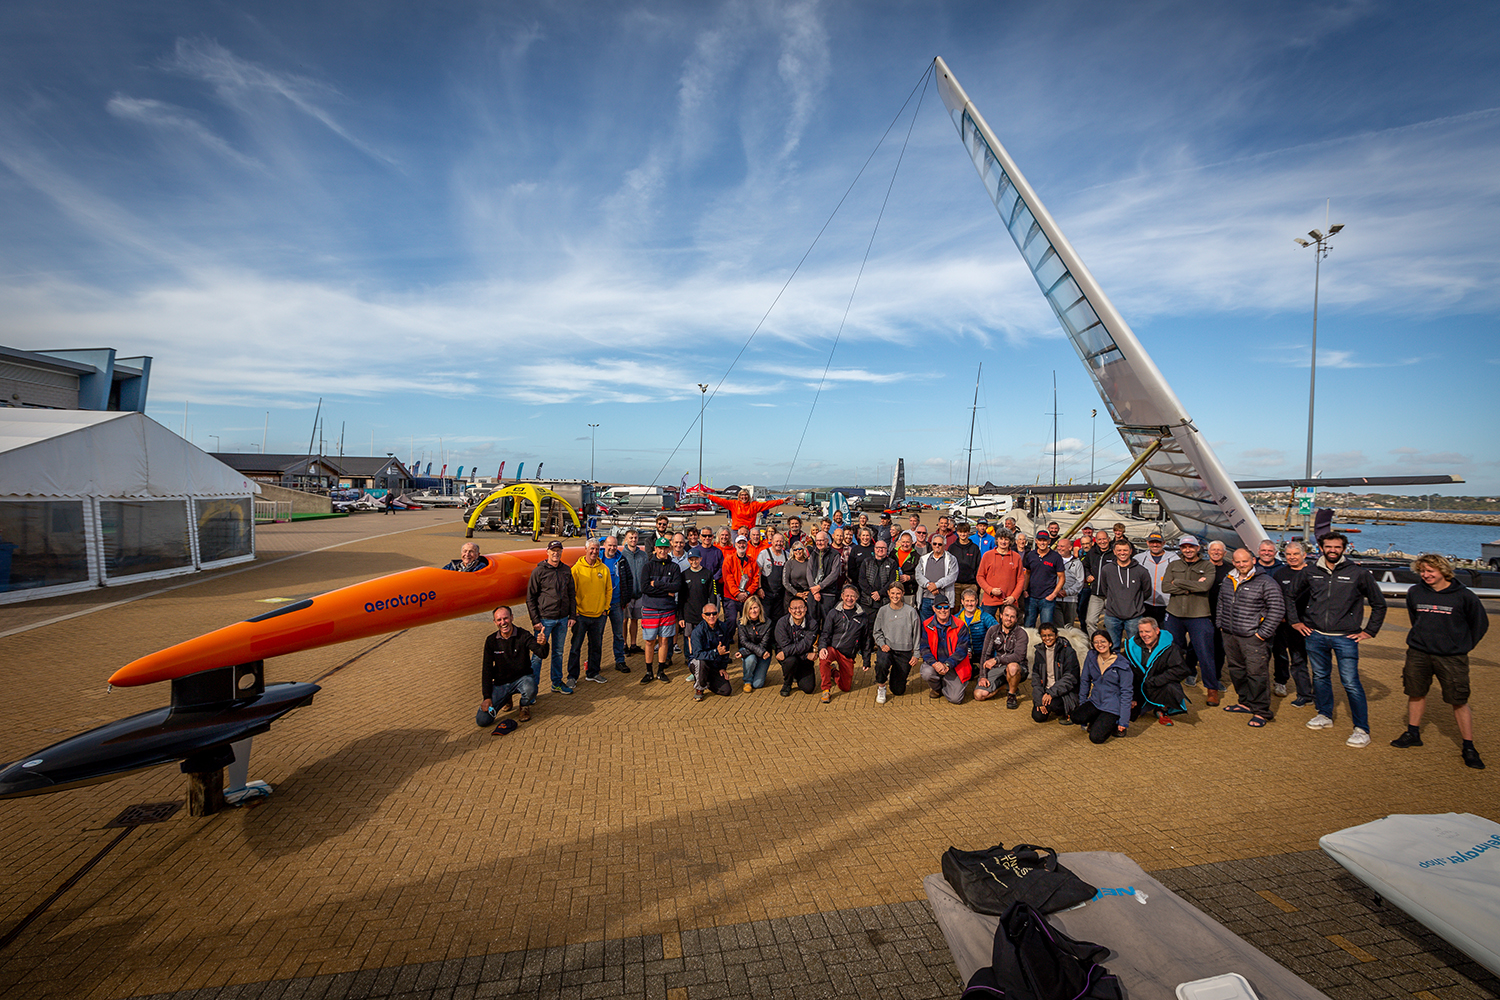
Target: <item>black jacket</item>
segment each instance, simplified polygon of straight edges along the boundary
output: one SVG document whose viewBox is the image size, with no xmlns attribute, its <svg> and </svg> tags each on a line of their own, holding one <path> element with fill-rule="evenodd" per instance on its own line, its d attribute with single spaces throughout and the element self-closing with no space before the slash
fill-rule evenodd
<svg viewBox="0 0 1500 1000">
<path fill-rule="evenodd" d="M 1299 591 L 1298 582 L 1307 569 L 1306 563 L 1301 570 L 1293 570 L 1289 565 L 1282 563 L 1271 575 L 1282 587 L 1283 598 L 1288 610 L 1294 603 L 1299 618 L 1306 615 L 1309 592 L 1304 588 Z M 1293 619 L 1291 611 L 1287 610 L 1288 625 Z"/>
<path fill-rule="evenodd" d="M 1077 695 L 1080 683 L 1080 666 L 1076 652 L 1067 640 L 1059 638 L 1054 644 L 1054 684 L 1050 687 L 1044 686 L 1046 658 L 1045 644 L 1038 642 L 1034 647 L 1030 675 L 1031 688 L 1034 704 L 1040 705 L 1043 694 L 1051 694 L 1055 702 L 1062 701 L 1061 710 L 1069 713 L 1077 703 Z"/>
<path fill-rule="evenodd" d="M 784 653 L 789 657 L 796 656 L 808 657 L 812 652 L 818 643 L 818 634 L 810 618 L 805 617 L 800 625 L 794 622 L 790 614 L 782 617 L 776 625 L 774 632 L 776 649 Z"/>
<path fill-rule="evenodd" d="M 671 559 L 658 559 L 653 556 L 646 565 L 641 586 L 641 592 L 643 599 L 643 607 L 655 611 L 664 611 L 671 610 L 675 615 L 678 605 L 678 594 L 682 586 L 682 572 Z"/>
<path fill-rule="evenodd" d="M 1411 587 L 1405 598 L 1412 626 L 1407 637 L 1408 646 L 1419 651 L 1439 656 L 1454 656 L 1466 654 L 1478 645 L 1487 632 L 1488 617 L 1481 601 L 1473 592 L 1455 580 L 1439 592 L 1422 581 Z"/>
<path fill-rule="evenodd" d="M 967 543 L 960 541 L 955 543 L 949 547 L 949 551 L 955 558 L 958 564 L 957 585 L 972 584 L 976 583 L 978 566 L 983 553 L 972 540 Z"/>
<path fill-rule="evenodd" d="M 529 615 L 533 624 L 540 624 L 545 619 L 567 619 L 575 614 L 575 598 L 574 583 L 570 567 L 563 563 L 553 566 L 544 560 L 534 569 L 528 582 L 526 601 Z"/>
<path fill-rule="evenodd" d="M 482 663 L 482 698 L 490 698 L 495 686 L 513 682 L 530 673 L 532 656 L 545 657 L 548 653 L 548 642 L 537 639 L 531 631 L 513 626 L 512 634 L 509 639 L 501 637 L 498 632 L 493 632 L 487 637 L 484 645 Z"/>
<path fill-rule="evenodd" d="M 693 624 L 702 621 L 702 609 L 705 604 L 718 603 L 718 587 L 716 578 L 706 569 L 702 568 L 696 571 L 690 569 L 681 572 L 682 585 L 678 593 L 677 615 L 680 620 Z"/>
<path fill-rule="evenodd" d="M 772 624 L 767 620 L 750 621 L 742 615 L 739 621 L 738 641 L 741 652 L 763 657 L 769 656 L 775 648 L 774 630 Z"/>
<path fill-rule="evenodd" d="M 1362 631 L 1373 637 L 1383 624 L 1387 609 L 1387 603 L 1372 574 L 1366 569 L 1345 558 L 1331 568 L 1322 557 L 1305 568 L 1294 588 L 1292 605 L 1287 609 L 1287 620 L 1293 624 L 1303 624 L 1316 631 L 1337 635 L 1350 635 Z M 1371 607 L 1368 622 L 1363 622 L 1365 602 Z"/>
<path fill-rule="evenodd" d="M 846 611 L 841 603 L 825 616 L 819 638 L 819 648 L 830 648 L 847 656 L 853 656 L 861 650 L 872 625 L 872 618 L 867 610 L 856 605 L 854 611 Z"/>
<path fill-rule="evenodd" d="M 1253 635 L 1268 643 L 1274 635 L 1277 627 L 1286 617 L 1281 585 L 1257 567 L 1249 578 L 1236 586 L 1231 575 L 1221 587 L 1215 621 L 1216 627 L 1244 639 Z"/>
<path fill-rule="evenodd" d="M 859 603 L 866 608 L 877 608 L 883 605 L 887 597 L 886 591 L 891 585 L 899 582 L 899 568 L 894 557 L 889 555 L 880 560 L 872 556 L 861 563 L 858 586 L 860 591 Z M 871 595 L 877 591 L 880 599 L 873 599 Z"/>
</svg>

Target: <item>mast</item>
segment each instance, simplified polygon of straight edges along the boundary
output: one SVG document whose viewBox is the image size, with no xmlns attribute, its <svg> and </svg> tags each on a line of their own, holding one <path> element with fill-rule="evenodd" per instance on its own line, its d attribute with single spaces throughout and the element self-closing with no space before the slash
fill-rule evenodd
<svg viewBox="0 0 1500 1000">
<path fill-rule="evenodd" d="M 973 404 L 971 408 L 971 427 L 967 451 L 965 496 L 969 495 L 971 479 L 973 440 L 977 415 L 977 398 L 980 385 L 980 376 L 982 372 L 982 361 L 976 374 L 976 381 Z"/>
<path fill-rule="evenodd" d="M 1101 288 L 940 56 L 934 62 L 935 78 L 940 95 L 1002 221 L 1089 374 L 1132 457 L 1144 460 L 1142 471 L 1174 523 L 1182 531 L 1253 548 L 1267 536 L 1245 497 L 1230 477 L 1139 340 Z"/>
</svg>

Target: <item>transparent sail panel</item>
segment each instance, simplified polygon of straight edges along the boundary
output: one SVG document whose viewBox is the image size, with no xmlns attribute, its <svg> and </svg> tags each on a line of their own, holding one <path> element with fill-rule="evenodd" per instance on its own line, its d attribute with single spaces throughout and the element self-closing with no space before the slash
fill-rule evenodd
<svg viewBox="0 0 1500 1000">
<path fill-rule="evenodd" d="M 1143 476 L 1155 488 L 1174 523 L 1183 531 L 1250 545 L 1266 536 L 1249 505 L 1231 481 L 1151 359 L 1102 292 L 1006 152 L 984 122 L 940 58 L 935 63 L 939 91 L 984 186 L 1010 236 L 1088 372 L 1131 454 L 1138 456 L 1157 440 L 1162 446 L 1142 468 Z"/>
</svg>

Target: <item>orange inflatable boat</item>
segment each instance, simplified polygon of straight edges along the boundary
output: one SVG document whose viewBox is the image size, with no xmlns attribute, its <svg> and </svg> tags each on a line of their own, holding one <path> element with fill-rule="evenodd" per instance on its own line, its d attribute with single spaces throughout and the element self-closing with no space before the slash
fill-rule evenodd
<svg viewBox="0 0 1500 1000">
<path fill-rule="evenodd" d="M 110 679 L 112 685 L 131 686 L 176 679 L 205 670 L 252 662 L 303 650 L 383 634 L 488 610 L 500 604 L 522 604 L 532 569 L 547 556 L 543 549 L 487 554 L 488 566 L 470 573 L 422 567 L 374 579 L 288 605 L 145 656 L 117 670 Z M 570 565 L 583 555 L 582 547 L 563 550 L 563 563 Z"/>
</svg>

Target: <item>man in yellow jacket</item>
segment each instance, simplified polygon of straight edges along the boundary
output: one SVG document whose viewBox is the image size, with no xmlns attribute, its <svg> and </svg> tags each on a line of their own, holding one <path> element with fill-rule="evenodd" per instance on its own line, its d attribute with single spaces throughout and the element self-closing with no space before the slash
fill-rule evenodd
<svg viewBox="0 0 1500 1000">
<path fill-rule="evenodd" d="M 588 658 L 584 679 L 603 684 L 608 679 L 600 674 L 603 631 L 610 611 L 613 595 L 613 580 L 608 566 L 600 557 L 600 544 L 598 538 L 589 538 L 585 544 L 583 557 L 573 565 L 571 572 L 574 584 L 575 604 L 568 668 L 569 685 L 576 684 L 579 677 L 580 653 L 586 636 L 588 641 Z"/>
</svg>

